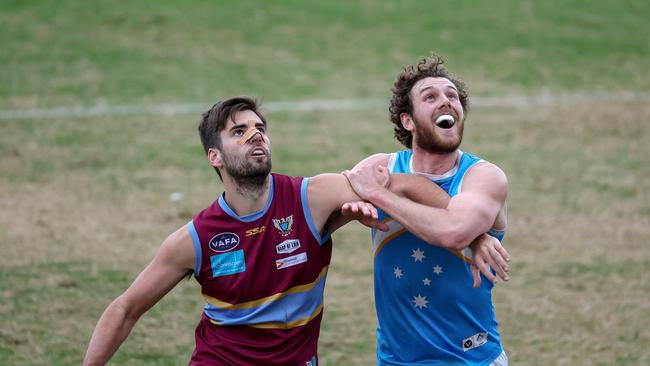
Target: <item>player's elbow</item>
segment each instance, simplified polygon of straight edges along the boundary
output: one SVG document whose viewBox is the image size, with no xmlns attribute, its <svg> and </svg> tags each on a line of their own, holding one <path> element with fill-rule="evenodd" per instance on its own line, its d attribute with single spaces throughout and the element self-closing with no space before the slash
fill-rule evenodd
<svg viewBox="0 0 650 366">
<path fill-rule="evenodd" d="M 471 243 L 472 239 L 467 235 L 466 230 L 459 226 L 455 225 L 450 225 L 441 235 L 438 241 L 441 246 L 447 249 L 461 250 L 467 247 Z"/>
</svg>

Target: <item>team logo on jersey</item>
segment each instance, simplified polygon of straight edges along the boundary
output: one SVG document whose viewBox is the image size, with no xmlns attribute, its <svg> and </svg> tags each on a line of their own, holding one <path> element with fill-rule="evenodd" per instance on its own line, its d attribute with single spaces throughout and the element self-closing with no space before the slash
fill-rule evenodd
<svg viewBox="0 0 650 366">
<path fill-rule="evenodd" d="M 290 233 L 292 229 L 293 219 L 293 215 L 289 215 L 289 216 L 284 218 L 278 219 L 272 219 L 273 223 L 275 227 L 279 232 L 282 236 L 288 236 Z"/>
<path fill-rule="evenodd" d="M 293 252 L 298 249 L 301 245 L 299 240 L 291 239 L 290 240 L 286 240 L 281 243 L 276 245 L 276 250 L 277 254 L 287 254 Z"/>
<path fill-rule="evenodd" d="M 276 260 L 276 268 L 279 269 L 287 268 L 293 266 L 303 263 L 307 262 L 307 254 L 308 253 L 304 252 L 292 256 Z"/>
<path fill-rule="evenodd" d="M 224 232 L 226 233 L 221 233 L 214 236 L 209 242 L 209 248 L 217 252 L 225 252 L 229 251 L 233 249 L 238 245 L 240 241 L 239 236 L 231 232 Z"/>
<path fill-rule="evenodd" d="M 463 351 L 467 352 L 469 350 L 474 348 L 479 347 L 487 343 L 488 333 L 484 332 L 481 332 L 474 335 L 463 340 L 462 343 Z"/>
<path fill-rule="evenodd" d="M 253 236 L 254 235 L 259 234 L 265 231 L 265 225 L 262 225 L 262 226 L 246 230 L 245 235 L 247 237 Z"/>
</svg>

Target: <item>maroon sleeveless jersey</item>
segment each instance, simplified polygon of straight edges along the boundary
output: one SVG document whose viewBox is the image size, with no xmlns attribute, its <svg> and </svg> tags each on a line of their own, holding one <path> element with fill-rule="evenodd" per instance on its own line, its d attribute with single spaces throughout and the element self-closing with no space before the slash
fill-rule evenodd
<svg viewBox="0 0 650 366">
<path fill-rule="evenodd" d="M 327 270 L 330 262 L 332 245 L 329 234 L 321 235 L 313 225 L 307 199 L 307 178 L 271 174 L 269 199 L 264 209 L 251 215 L 239 216 L 228 207 L 223 195 L 211 205 L 199 213 L 188 225 L 196 253 L 195 276 L 201 287 L 206 304 L 202 318 L 195 332 L 196 347 L 189 365 L 288 365 L 317 366 L 317 346 L 323 307 L 323 297 Z"/>
</svg>

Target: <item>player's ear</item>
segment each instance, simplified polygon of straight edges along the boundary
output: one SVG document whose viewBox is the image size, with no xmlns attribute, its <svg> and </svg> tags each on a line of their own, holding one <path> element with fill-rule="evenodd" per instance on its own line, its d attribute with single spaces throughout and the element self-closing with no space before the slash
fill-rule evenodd
<svg viewBox="0 0 650 366">
<path fill-rule="evenodd" d="M 411 116 L 407 113 L 401 113 L 400 116 L 400 120 L 402 124 L 403 127 L 408 131 L 413 131 L 414 129 L 414 123 Z"/>
<path fill-rule="evenodd" d="M 214 167 L 221 169 L 223 166 L 223 159 L 222 154 L 220 150 L 215 148 L 209 148 L 208 151 L 208 160 L 210 164 Z"/>
</svg>

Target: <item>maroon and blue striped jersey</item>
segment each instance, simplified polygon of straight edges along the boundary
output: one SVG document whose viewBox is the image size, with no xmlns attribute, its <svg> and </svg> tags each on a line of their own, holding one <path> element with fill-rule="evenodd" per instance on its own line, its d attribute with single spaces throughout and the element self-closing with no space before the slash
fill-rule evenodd
<svg viewBox="0 0 650 366">
<path fill-rule="evenodd" d="M 321 233 L 315 227 L 310 214 L 307 193 L 308 178 L 271 174 L 270 192 L 266 205 L 261 211 L 241 217 L 229 207 L 223 193 L 215 202 L 195 216 L 188 226 L 195 248 L 195 277 L 201 286 L 202 295 L 206 302 L 202 318 L 196 331 L 196 346 L 190 365 L 261 365 L 307 365 L 316 366 L 318 337 L 323 308 L 323 299 L 326 276 L 331 257 L 332 243 L 329 233 Z"/>
</svg>

